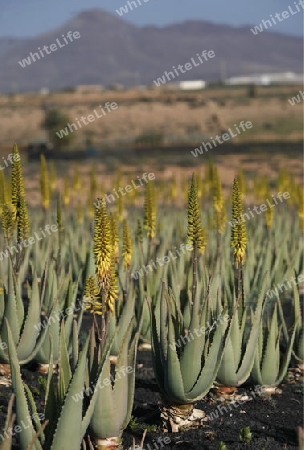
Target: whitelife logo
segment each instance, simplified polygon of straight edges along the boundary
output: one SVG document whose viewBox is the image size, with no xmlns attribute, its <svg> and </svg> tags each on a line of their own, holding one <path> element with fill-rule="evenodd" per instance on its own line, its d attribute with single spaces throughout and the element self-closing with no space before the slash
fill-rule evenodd
<svg viewBox="0 0 304 450">
<path fill-rule="evenodd" d="M 271 27 L 279 22 L 281 22 L 286 19 L 304 10 L 304 0 L 300 0 L 299 3 L 294 2 L 295 7 L 296 11 L 291 8 L 293 7 L 289 6 L 288 7 L 289 12 L 286 10 L 280 13 L 276 13 L 274 18 L 272 14 L 270 15 L 271 21 L 270 19 L 266 20 L 262 20 L 262 22 L 258 25 L 253 28 L 250 29 L 253 34 L 256 35 L 259 33 L 261 33 L 270 26 Z M 298 7 L 301 5 L 302 9 Z M 275 19 L 276 17 L 277 21 Z"/>
<path fill-rule="evenodd" d="M 10 437 L 14 436 L 17 434 L 22 432 L 23 430 L 28 429 L 32 426 L 33 421 L 37 423 L 37 422 L 42 421 L 45 419 L 45 415 L 42 413 L 33 413 L 33 415 L 32 416 L 28 416 L 26 422 L 25 422 L 21 419 L 20 425 L 16 425 L 13 427 L 8 427 L 0 436 L 3 442 Z"/>
<path fill-rule="evenodd" d="M 288 100 L 288 101 L 291 105 L 292 106 L 296 105 L 294 104 L 299 104 L 300 102 L 304 100 L 304 91 L 302 91 L 300 90 L 298 95 L 293 97 L 289 99 Z"/>
<path fill-rule="evenodd" d="M 77 299 L 79 307 L 76 307 L 76 302 L 72 302 L 70 306 L 64 310 L 60 310 L 59 312 L 54 313 L 50 316 L 46 318 L 43 322 L 38 324 L 39 325 L 34 325 L 34 328 L 39 332 L 40 332 L 42 327 L 44 329 L 52 323 L 54 324 L 55 323 L 60 321 L 70 315 L 75 314 L 82 309 L 84 310 L 85 309 L 83 304 Z"/>
<path fill-rule="evenodd" d="M 134 7 L 135 9 L 142 5 L 141 1 L 144 1 L 142 2 L 146 3 L 150 0 L 137 0 L 135 1 L 129 1 L 123 6 L 119 8 L 121 9 L 116 9 L 117 14 L 121 17 L 123 14 L 127 14 L 129 11 L 133 11 Z"/>
<path fill-rule="evenodd" d="M 252 128 L 253 126 L 252 122 L 248 121 L 247 122 L 241 121 L 238 126 L 234 123 L 235 130 L 233 131 L 237 131 L 237 134 L 234 134 L 230 127 L 225 134 L 224 132 L 221 136 L 217 135 L 213 140 L 213 137 L 209 137 L 212 142 L 202 142 L 201 146 L 191 151 L 191 154 L 195 157 L 199 156 L 199 155 L 204 153 L 204 151 L 207 152 L 213 148 L 213 147 L 217 147 L 216 140 L 219 144 L 223 144 L 224 141 L 228 141 L 232 138 L 236 137 L 247 130 Z M 242 130 L 241 132 L 239 128 L 239 126 Z"/>
<path fill-rule="evenodd" d="M 213 421 L 214 420 L 219 419 L 219 415 L 222 415 L 229 412 L 232 410 L 232 407 L 237 408 L 245 403 L 249 400 L 249 395 L 246 396 L 246 400 L 234 400 L 229 404 L 226 406 L 230 409 L 229 410 L 228 412 L 227 407 L 218 405 L 216 409 L 217 410 L 212 411 L 208 417 L 209 421 Z M 255 399 L 256 395 L 261 396 L 263 391 L 261 386 L 257 385 L 256 387 L 255 385 L 254 391 L 250 391 L 250 396 L 252 396 L 254 400 Z"/>
<path fill-rule="evenodd" d="M 117 381 L 118 379 L 120 380 L 121 378 L 126 376 L 132 373 L 134 370 L 132 366 L 122 366 L 117 370 L 115 371 L 115 375 L 111 373 L 109 378 L 105 378 L 103 379 L 99 377 L 96 385 L 92 384 L 92 386 L 90 387 L 83 387 L 82 391 L 72 396 L 73 400 L 76 402 L 83 400 L 85 397 L 85 395 L 93 395 L 97 390 L 98 389 L 102 389 L 106 386 L 114 385 Z"/>
<path fill-rule="evenodd" d="M 69 31 L 66 36 L 62 35 L 64 43 L 60 42 L 60 41 L 57 37 L 56 41 L 57 42 L 50 45 L 51 46 L 44 45 L 43 49 L 42 50 L 39 46 L 38 49 L 39 53 L 33 53 L 31 52 L 29 56 L 21 61 L 19 61 L 20 67 L 24 68 L 31 65 L 33 61 L 34 62 L 43 58 L 47 55 L 51 54 L 51 53 L 56 51 L 60 48 L 64 47 L 67 45 L 75 39 L 76 40 L 80 38 L 81 36 L 79 32 L 77 31 L 73 32 Z M 40 52 L 41 57 L 39 55 Z M 69 41 L 67 39 L 68 37 Z"/>
<path fill-rule="evenodd" d="M 78 118 L 75 119 L 78 125 L 78 126 L 74 123 L 68 123 L 66 127 L 57 132 L 56 131 L 57 136 L 61 139 L 66 136 L 68 136 L 70 132 L 74 132 L 74 130 L 76 131 L 80 128 L 82 128 L 80 121 L 85 125 L 89 125 L 89 123 L 94 122 L 97 117 L 97 119 L 101 118 L 107 114 L 102 106 L 101 105 L 99 106 L 102 112 L 102 115 L 98 115 L 98 113 L 95 108 L 93 111 L 94 114 L 90 114 L 86 117 L 82 116 L 79 122 Z M 110 102 L 106 102 L 104 106 L 107 110 L 108 113 L 110 113 L 118 108 L 118 106 L 116 102 L 112 102 L 110 105 Z"/>
<path fill-rule="evenodd" d="M 220 313 L 217 318 L 215 320 L 212 325 L 208 321 L 206 325 L 207 326 L 203 326 L 199 329 L 195 328 L 193 332 L 189 332 L 183 336 L 180 336 L 180 338 L 172 344 L 173 343 L 169 344 L 169 345 L 172 350 L 176 350 L 176 347 L 181 348 L 182 344 L 185 345 L 187 340 L 187 342 L 189 342 L 196 339 L 200 337 L 208 332 L 210 332 L 215 329 L 219 321 L 222 325 L 224 323 L 222 322 L 227 322 L 231 319 L 230 318 L 227 314 L 223 316 Z M 194 337 L 193 333 L 195 333 L 196 337 Z"/>
<path fill-rule="evenodd" d="M 34 236 L 32 236 L 27 239 L 23 240 L 16 245 L 18 246 L 14 246 L 8 247 L 2 252 L 0 252 L 0 260 L 1 262 L 4 258 L 8 258 L 10 253 L 13 257 L 14 252 L 17 253 L 23 248 L 28 248 L 29 245 L 33 245 L 34 243 L 39 241 L 48 236 L 53 232 L 53 233 L 58 231 L 58 227 L 54 224 L 52 225 L 47 224 L 44 229 L 44 231 L 41 227 L 40 230 L 42 237 L 36 232 L 35 231 Z M 48 234 L 44 233 L 47 232 Z"/>
<path fill-rule="evenodd" d="M 165 84 L 175 78 L 191 70 L 195 67 L 202 65 L 206 61 L 215 57 L 215 52 L 212 50 L 204 50 L 201 54 L 197 53 L 197 61 L 192 56 L 191 61 L 192 62 L 188 62 L 184 65 L 180 64 L 177 67 L 173 66 L 172 67 L 175 73 L 166 71 L 163 76 L 152 82 L 158 87 Z"/>
<path fill-rule="evenodd" d="M 157 267 L 156 263 L 161 267 L 168 263 L 172 260 L 174 260 L 181 256 L 181 251 L 183 255 L 184 254 L 188 251 L 194 250 L 192 244 L 186 244 L 182 243 L 179 248 L 178 250 L 176 246 L 175 249 L 177 256 L 173 255 L 172 251 L 169 251 L 169 255 L 161 258 L 156 258 L 156 261 L 150 260 L 150 264 L 146 265 L 148 266 L 142 265 L 142 266 L 139 270 L 134 273 L 131 274 L 132 278 L 136 280 L 148 273 L 148 268 L 152 273 L 153 269 L 157 269 Z"/>
<path fill-rule="evenodd" d="M 285 281 L 286 283 L 287 284 L 283 283 L 282 284 L 278 283 L 274 289 L 267 292 L 267 296 L 271 299 L 274 297 L 272 296 L 278 296 L 280 289 L 280 293 L 282 293 L 283 291 L 283 286 L 284 288 L 284 292 L 287 291 L 288 291 L 288 287 L 290 289 L 292 289 L 292 287 L 304 282 L 304 273 L 303 273 L 299 275 L 298 274 L 298 278 L 294 277 L 290 278 L 290 280 Z M 293 286 L 291 285 L 291 281 L 293 282 Z"/>
<path fill-rule="evenodd" d="M 2 157 L 4 165 L 4 168 L 0 163 L 0 170 L 3 170 L 8 167 L 14 162 L 12 161 L 19 161 L 20 159 L 20 155 L 18 154 L 13 155 L 12 153 L 6 157 Z"/>
<path fill-rule="evenodd" d="M 268 210 L 268 206 L 270 209 L 278 205 L 284 201 L 290 198 L 290 193 L 288 192 L 279 192 L 276 196 L 276 198 L 273 194 L 272 197 L 273 203 L 271 204 L 268 198 L 266 201 L 267 205 L 265 204 L 264 203 L 258 206 L 255 205 L 252 209 L 255 211 L 253 212 L 249 206 L 248 211 L 250 212 L 242 214 L 238 219 L 238 220 L 229 221 L 230 226 L 233 227 L 240 224 L 245 221 L 255 217 L 254 213 L 258 215 Z"/>
<path fill-rule="evenodd" d="M 137 175 L 137 180 L 131 180 L 131 184 L 126 185 L 124 188 L 120 187 L 117 189 L 118 193 L 115 188 L 113 189 L 114 194 L 107 194 L 106 193 L 102 199 L 98 199 L 94 204 L 95 207 L 99 208 L 101 204 L 101 203 L 103 199 L 106 203 L 110 203 L 113 202 L 121 196 L 119 195 L 125 196 L 126 194 L 131 192 L 132 190 L 137 189 L 145 185 L 144 184 L 144 183 L 148 183 L 150 179 L 150 181 L 155 180 L 155 174 L 153 173 L 149 173 L 149 174 L 145 172 L 140 179 L 139 175 L 138 177 Z M 140 182 L 138 183 L 140 184 L 136 185 L 136 181 Z M 114 193 L 116 195 L 115 199 Z"/>
</svg>

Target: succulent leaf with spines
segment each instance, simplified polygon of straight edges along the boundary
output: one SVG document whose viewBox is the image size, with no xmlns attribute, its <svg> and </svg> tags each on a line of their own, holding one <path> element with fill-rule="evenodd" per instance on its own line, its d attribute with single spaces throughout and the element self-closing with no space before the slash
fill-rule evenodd
<svg viewBox="0 0 304 450">
<path fill-rule="evenodd" d="M 240 312 L 236 309 L 231 320 L 231 330 L 223 356 L 216 378 L 219 383 L 230 386 L 239 386 L 246 382 L 250 375 L 254 363 L 254 359 L 260 330 L 260 325 L 262 322 L 263 310 L 265 306 L 265 296 L 266 286 L 269 281 L 265 275 L 261 291 L 258 297 L 257 303 L 255 307 L 255 312 L 252 307 L 247 307 L 242 314 L 241 321 L 239 318 Z M 233 309 L 237 305 L 235 299 Z"/>
<path fill-rule="evenodd" d="M 153 364 L 157 382 L 165 403 L 166 407 L 184 410 L 186 405 L 192 405 L 209 391 L 215 379 L 223 354 L 229 332 L 229 325 L 226 319 L 224 310 L 219 311 L 223 318 L 214 331 L 207 326 L 214 318 L 210 308 L 210 299 L 207 295 L 211 288 L 203 288 L 199 282 L 193 305 L 190 306 L 190 324 L 186 330 L 182 312 L 172 293 L 163 285 L 161 298 L 155 304 L 150 306 L 152 337 L 152 348 Z M 196 332 L 203 329 L 202 333 Z"/>
<path fill-rule="evenodd" d="M 282 329 L 278 323 L 277 305 L 275 305 L 270 322 L 263 330 L 263 322 L 260 323 L 260 329 L 258 343 L 253 366 L 251 373 L 251 377 L 254 383 L 261 386 L 275 386 L 281 383 L 285 375 L 286 375 L 292 352 L 297 327 L 297 323 L 294 324 L 292 333 L 290 335 L 287 342 L 287 346 L 282 361 L 280 361 L 280 338 L 282 333 Z"/>
<path fill-rule="evenodd" d="M 21 450 L 26 450 L 30 448 L 33 450 L 57 450 L 65 448 L 68 442 L 69 448 L 75 449 L 80 447 L 82 441 L 89 423 L 94 405 L 91 404 L 97 399 L 92 399 L 83 417 L 83 390 L 85 375 L 85 370 L 90 338 L 90 334 L 87 339 L 85 346 L 80 354 L 76 368 L 72 371 L 67 356 L 68 352 L 64 337 L 65 335 L 64 328 L 62 325 L 60 336 L 60 343 L 61 352 L 59 376 L 58 381 L 56 386 L 53 370 L 53 359 L 51 350 L 50 363 L 50 370 L 48 376 L 45 400 L 45 417 L 48 422 L 43 432 L 41 432 L 42 425 L 37 421 L 29 423 L 27 419 L 33 415 L 31 409 L 35 404 L 30 390 L 23 383 L 18 363 L 18 360 L 11 330 L 7 321 L 6 323 L 10 358 L 10 362 L 13 386 L 16 393 L 16 422 L 19 426 L 26 422 L 28 423 L 27 427 L 21 426 L 22 431 L 18 435 Z M 33 443 L 33 436 L 39 434 L 38 438 Z"/>
</svg>

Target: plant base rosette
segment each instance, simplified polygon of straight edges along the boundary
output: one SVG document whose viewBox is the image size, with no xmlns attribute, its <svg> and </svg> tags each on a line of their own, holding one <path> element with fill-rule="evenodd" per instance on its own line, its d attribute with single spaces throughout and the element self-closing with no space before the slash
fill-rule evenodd
<svg viewBox="0 0 304 450">
<path fill-rule="evenodd" d="M 300 362 L 302 363 L 297 364 L 298 370 L 299 368 L 301 372 L 304 372 L 304 362 Z"/>
<path fill-rule="evenodd" d="M 261 394 L 270 395 L 268 396 L 275 394 L 281 394 L 282 392 L 283 391 L 276 386 L 272 385 L 273 386 L 269 385 L 270 386 L 264 385 L 266 386 L 261 386 L 260 389 Z"/>
<path fill-rule="evenodd" d="M 200 426 L 204 420 L 207 420 L 206 415 L 204 412 L 198 409 L 195 409 L 193 404 L 188 405 L 164 406 L 161 407 L 161 416 L 162 428 L 164 432 L 179 432 L 179 431 L 195 427 Z"/>
<path fill-rule="evenodd" d="M 229 398 L 233 395 L 234 395 L 237 390 L 237 387 L 231 386 L 227 386 L 218 384 L 214 386 L 214 391 L 216 396 L 220 397 L 224 397 Z"/>
<path fill-rule="evenodd" d="M 37 370 L 38 373 L 44 374 L 48 374 L 50 368 L 49 364 L 39 364 Z M 57 364 L 53 364 L 53 369 L 56 374 L 58 370 L 58 366 Z"/>
<path fill-rule="evenodd" d="M 101 439 L 95 438 L 95 443 L 98 449 L 99 450 L 119 450 L 123 448 L 121 444 L 122 442 L 121 438 L 117 437 L 113 437 L 109 438 Z"/>
<path fill-rule="evenodd" d="M 0 376 L 9 376 L 11 374 L 10 365 L 8 364 L 0 364 Z"/>
<path fill-rule="evenodd" d="M 143 342 L 139 344 L 138 350 L 141 351 L 151 350 L 152 346 L 151 347 L 151 343 L 147 342 Z"/>
<path fill-rule="evenodd" d="M 11 374 L 10 365 L 8 364 L 0 364 L 0 385 L 9 386 L 11 386 Z"/>
</svg>

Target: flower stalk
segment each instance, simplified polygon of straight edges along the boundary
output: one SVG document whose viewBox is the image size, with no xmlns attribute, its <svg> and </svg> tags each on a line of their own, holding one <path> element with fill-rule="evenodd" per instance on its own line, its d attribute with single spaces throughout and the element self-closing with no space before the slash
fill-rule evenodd
<svg viewBox="0 0 304 450">
<path fill-rule="evenodd" d="M 237 308 L 241 300 L 241 312 L 245 309 L 245 305 L 243 283 L 243 272 L 242 268 L 245 261 L 246 254 L 247 240 L 246 227 L 245 222 L 242 216 L 243 214 L 242 192 L 240 188 L 238 178 L 235 178 L 234 180 L 232 192 L 232 219 L 233 224 L 231 234 L 231 246 L 234 250 L 233 254 L 235 266 L 237 271 Z"/>
<path fill-rule="evenodd" d="M 197 180 L 195 174 L 193 174 L 189 190 L 188 197 L 188 240 L 188 244 L 192 245 L 192 251 L 193 249 L 192 258 L 193 277 L 192 294 L 192 302 L 193 304 L 196 293 L 197 287 L 197 274 L 198 256 L 198 252 L 203 253 L 206 246 L 206 240 L 205 231 L 201 223 L 199 202 L 198 197 L 198 193 Z"/>
</svg>

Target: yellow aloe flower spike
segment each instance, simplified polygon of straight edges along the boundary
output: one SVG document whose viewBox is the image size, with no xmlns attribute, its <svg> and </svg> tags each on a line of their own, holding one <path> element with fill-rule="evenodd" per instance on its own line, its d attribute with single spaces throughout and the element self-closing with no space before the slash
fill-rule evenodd
<svg viewBox="0 0 304 450">
<path fill-rule="evenodd" d="M 197 182 L 195 174 L 193 174 L 189 191 L 188 196 L 188 235 L 187 233 L 188 240 L 188 244 L 192 245 L 193 247 L 198 249 L 202 254 L 206 246 L 206 234 L 201 222 L 199 202 L 198 197 L 198 193 Z"/>
<path fill-rule="evenodd" d="M 234 248 L 234 259 L 237 267 L 243 264 L 245 260 L 246 249 L 247 245 L 246 227 L 243 217 L 242 219 L 243 210 L 242 199 L 242 195 L 239 187 L 238 178 L 234 179 L 232 194 L 232 214 L 233 224 L 231 234 L 231 247 Z"/>
<path fill-rule="evenodd" d="M 123 247 L 122 252 L 124 264 L 125 269 L 128 270 L 129 269 L 131 265 L 132 255 L 132 241 L 130 232 L 126 218 L 123 222 Z"/>
</svg>

